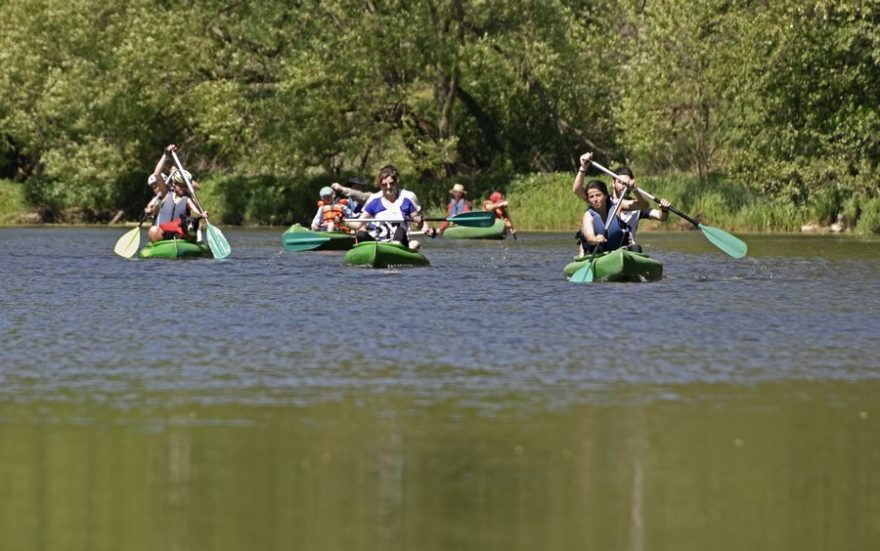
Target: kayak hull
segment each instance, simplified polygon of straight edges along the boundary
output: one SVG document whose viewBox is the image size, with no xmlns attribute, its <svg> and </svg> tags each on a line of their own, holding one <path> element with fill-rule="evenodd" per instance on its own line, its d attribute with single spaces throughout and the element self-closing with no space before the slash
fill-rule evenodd
<svg viewBox="0 0 880 551">
<path fill-rule="evenodd" d="M 282 243 L 285 249 L 291 251 L 329 250 L 336 251 L 349 250 L 355 245 L 355 238 L 354 234 L 342 232 L 318 232 L 310 230 L 297 223 L 286 230 L 282 236 Z"/>
<path fill-rule="evenodd" d="M 196 243 L 181 239 L 170 239 L 149 243 L 140 250 L 138 254 L 139 258 L 147 259 L 150 258 L 173 259 L 186 258 L 197 258 L 202 257 L 209 258 L 213 257 L 209 246 L 205 243 Z"/>
<path fill-rule="evenodd" d="M 614 251 L 597 254 L 594 259 L 593 274 L 594 281 L 632 282 L 649 281 L 656 281 L 662 278 L 663 267 L 661 263 L 645 254 L 632 252 L 624 249 L 618 249 Z M 587 255 L 578 258 L 564 267 L 563 271 L 566 278 L 571 278 L 576 271 L 588 264 L 591 255 Z"/>
<path fill-rule="evenodd" d="M 449 227 L 443 232 L 442 236 L 447 239 L 494 239 L 499 240 L 505 238 L 506 232 L 505 225 L 503 220 L 497 219 L 491 227 L 474 227 L 457 225 L 453 225 Z"/>
<path fill-rule="evenodd" d="M 345 259 L 350 265 L 380 268 L 385 268 L 395 266 L 424 266 L 429 265 L 428 259 L 421 253 L 399 244 L 387 242 L 366 241 L 360 243 L 346 253 Z"/>
</svg>

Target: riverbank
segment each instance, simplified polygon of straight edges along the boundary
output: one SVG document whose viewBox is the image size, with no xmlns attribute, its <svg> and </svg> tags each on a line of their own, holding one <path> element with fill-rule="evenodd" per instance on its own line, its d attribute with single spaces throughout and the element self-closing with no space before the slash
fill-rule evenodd
<svg viewBox="0 0 880 551">
<path fill-rule="evenodd" d="M 637 178 L 639 185 L 654 196 L 667 198 L 680 210 L 706 224 L 741 232 L 851 232 L 861 234 L 880 234 L 880 199 L 859 200 L 851 197 L 845 199 L 829 194 L 802 205 L 765 200 L 738 183 L 719 178 L 704 182 L 690 175 Z M 266 177 L 247 178 L 231 176 L 218 176 L 204 179 L 198 197 L 217 223 L 232 225 L 286 226 L 295 222 L 307 223 L 311 220 L 319 188 L 330 183 L 328 178 L 295 182 Z M 510 179 L 458 179 L 470 192 L 469 197 L 476 210 L 492 191 L 502 191 L 506 196 L 515 226 L 524 231 L 575 231 L 586 205 L 571 192 L 573 175 L 566 173 L 546 173 L 515 176 Z M 0 179 L 0 225 L 32 225 L 44 222 L 37 209 L 27 203 L 23 184 Z M 419 182 L 408 184 L 404 185 L 417 193 L 431 216 L 444 216 L 446 192 L 454 181 Z M 667 223 L 645 222 L 642 229 L 691 229 L 692 225 L 672 213 Z M 73 208 L 55 217 L 54 222 L 81 224 L 83 208 Z M 101 224 L 110 221 L 111 214 L 94 216 Z M 591 173 L 587 178 L 609 179 Z M 130 215 L 121 219 L 123 223 L 132 219 Z"/>
</svg>

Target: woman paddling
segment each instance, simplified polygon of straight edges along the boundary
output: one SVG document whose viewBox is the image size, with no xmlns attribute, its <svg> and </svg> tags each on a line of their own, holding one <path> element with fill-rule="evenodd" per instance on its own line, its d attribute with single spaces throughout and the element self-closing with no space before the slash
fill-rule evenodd
<svg viewBox="0 0 880 551">
<path fill-rule="evenodd" d="M 382 190 L 371 195 L 363 209 L 359 219 L 374 219 L 366 228 L 362 228 L 363 222 L 351 222 L 350 227 L 357 231 L 357 241 L 387 241 L 399 243 L 414 250 L 420 248 L 420 242 L 409 239 L 409 223 L 413 223 L 418 227 L 424 224 L 417 196 L 411 191 L 401 189 L 399 183 L 399 170 L 392 165 L 385 165 L 376 177 L 376 185 Z M 432 238 L 435 233 L 435 229 L 428 227 L 424 233 Z"/>
<path fill-rule="evenodd" d="M 609 221 L 608 216 L 612 203 L 605 183 L 599 180 L 590 180 L 587 184 L 585 190 L 589 206 L 582 219 L 581 229 L 576 235 L 579 245 L 579 256 L 595 252 L 605 252 L 614 250 L 624 245 L 627 237 L 624 224 L 616 213 Z"/>
<path fill-rule="evenodd" d="M 618 202 L 628 188 L 636 194 L 632 199 L 623 200 L 618 209 L 618 214 L 624 225 L 623 229 L 629 234 L 623 244 L 632 251 L 641 252 L 641 247 L 635 243 L 634 236 L 637 231 L 639 220 L 647 218 L 659 221 L 667 220 L 670 203 L 667 199 L 660 199 L 659 208 L 651 208 L 648 199 L 642 195 L 636 184 L 632 171 L 626 165 L 620 165 L 615 172 L 618 177 L 614 179 L 612 202 Z M 588 202 L 587 191 L 584 186 L 584 177 L 591 163 L 593 156 L 592 152 L 587 152 L 580 156 L 580 167 L 573 183 L 572 191 L 582 199 Z"/>
</svg>

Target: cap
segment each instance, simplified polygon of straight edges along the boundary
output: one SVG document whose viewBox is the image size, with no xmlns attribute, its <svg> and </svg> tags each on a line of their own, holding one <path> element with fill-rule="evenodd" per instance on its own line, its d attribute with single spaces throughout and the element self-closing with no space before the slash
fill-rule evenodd
<svg viewBox="0 0 880 551">
<path fill-rule="evenodd" d="M 157 183 L 156 177 L 154 174 L 150 174 L 147 180 L 147 185 L 150 186 L 151 186 Z"/>
<path fill-rule="evenodd" d="M 332 188 L 325 186 L 320 189 L 319 194 L 320 197 L 326 197 L 333 196 L 334 192 Z"/>
<path fill-rule="evenodd" d="M 499 192 L 495 191 L 497 192 L 493 192 L 488 199 L 494 203 L 495 203 L 499 202 L 504 200 L 504 199 L 503 195 Z"/>
</svg>

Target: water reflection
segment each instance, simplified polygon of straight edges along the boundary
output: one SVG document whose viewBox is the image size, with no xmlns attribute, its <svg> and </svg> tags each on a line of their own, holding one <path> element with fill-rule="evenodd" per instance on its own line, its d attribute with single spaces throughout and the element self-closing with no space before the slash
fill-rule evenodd
<svg viewBox="0 0 880 551">
<path fill-rule="evenodd" d="M 2 406 L 0 461 L 6 488 L 0 507 L 4 537 L 10 548 L 236 549 L 240 548 L 403 549 L 665 548 L 686 549 L 739 549 L 771 543 L 780 548 L 868 548 L 877 536 L 876 467 L 880 462 L 876 427 L 878 382 L 769 384 L 750 387 L 706 385 L 676 389 L 684 399 L 644 401 L 651 389 L 621 387 L 617 406 L 583 404 L 555 410 L 520 410 L 498 403 L 494 412 L 450 404 L 423 405 L 409 396 L 360 397 L 307 406 L 197 406 L 123 411 L 93 404 L 34 403 Z"/>
</svg>

